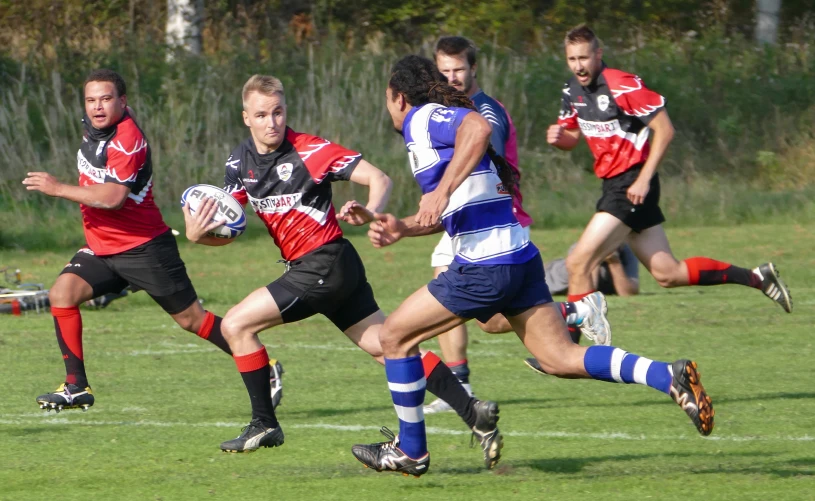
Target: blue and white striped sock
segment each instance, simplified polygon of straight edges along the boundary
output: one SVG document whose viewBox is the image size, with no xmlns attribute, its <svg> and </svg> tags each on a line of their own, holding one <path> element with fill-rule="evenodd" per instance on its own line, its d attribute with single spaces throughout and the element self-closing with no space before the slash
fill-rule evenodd
<svg viewBox="0 0 815 501">
<path fill-rule="evenodd" d="M 664 362 L 654 361 L 611 346 L 590 346 L 584 356 L 584 367 L 591 377 L 598 380 L 628 384 L 632 383 L 643 384 L 670 395 L 671 384 L 673 379 L 670 364 Z"/>
<path fill-rule="evenodd" d="M 419 459 L 427 453 L 427 447 L 426 432 L 422 406 L 424 402 L 426 383 L 421 357 L 419 355 L 400 359 L 391 359 L 385 358 L 385 369 L 391 394 L 396 412 L 399 418 L 399 448 L 410 458 Z"/>
</svg>

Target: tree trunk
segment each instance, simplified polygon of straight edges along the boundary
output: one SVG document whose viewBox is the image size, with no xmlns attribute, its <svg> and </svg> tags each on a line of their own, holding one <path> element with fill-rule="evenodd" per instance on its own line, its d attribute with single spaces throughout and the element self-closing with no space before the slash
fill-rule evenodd
<svg viewBox="0 0 815 501">
<path fill-rule="evenodd" d="M 756 0 L 756 16 L 755 39 L 758 44 L 775 44 L 777 39 L 779 20 L 779 15 L 781 4 L 781 0 Z"/>
<path fill-rule="evenodd" d="M 200 55 L 202 50 L 201 27 L 204 9 L 203 0 L 167 0 L 166 42 L 172 48 L 181 48 L 194 55 Z"/>
</svg>

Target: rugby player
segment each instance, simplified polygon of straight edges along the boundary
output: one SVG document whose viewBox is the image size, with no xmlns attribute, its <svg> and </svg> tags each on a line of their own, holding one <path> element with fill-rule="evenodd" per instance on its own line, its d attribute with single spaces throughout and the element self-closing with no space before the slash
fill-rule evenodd
<svg viewBox="0 0 815 501">
<path fill-rule="evenodd" d="M 82 339 L 83 327 L 79 305 L 94 298 L 120 292 L 129 285 L 132 291 L 143 290 L 184 329 L 196 334 L 231 355 L 231 351 L 220 330 L 221 318 L 203 309 L 188 276 L 174 237 L 153 200 L 153 170 L 150 147 L 146 137 L 135 121 L 127 104 L 126 83 L 118 73 L 106 68 L 90 72 L 84 84 L 84 135 L 77 157 L 79 185 L 64 184 L 46 172 L 29 172 L 23 183 L 27 189 L 79 203 L 87 246 L 81 248 L 64 268 L 48 292 L 58 342 L 66 368 L 66 381 L 53 392 L 40 395 L 36 400 L 42 409 L 52 410 L 81 408 L 85 411 L 94 404 L 94 397 L 86 374 Z M 282 368 L 272 360 L 271 375 L 277 387 Z"/>
<path fill-rule="evenodd" d="M 469 97 L 479 112 L 488 122 L 492 128 L 491 143 L 497 153 L 506 159 L 518 183 L 521 176 L 518 165 L 516 130 L 509 114 L 501 103 L 488 95 L 480 88 L 477 78 L 477 49 L 471 40 L 459 36 L 441 37 L 437 42 L 434 53 L 436 65 L 451 86 Z M 604 317 L 608 307 L 602 294 L 592 294 L 575 303 L 562 303 L 561 310 L 570 321 L 569 328 L 573 339 L 578 343 L 581 329 L 587 338 L 601 344 L 610 344 L 610 330 L 608 322 Z M 469 379 L 470 373 L 467 357 L 468 336 L 466 325 L 461 325 L 437 337 L 445 362 L 471 395 L 472 391 Z M 431 265 L 434 269 L 434 279 L 447 270 L 455 254 L 450 236 L 444 232 L 431 257 Z M 522 206 L 523 198 L 518 185 L 513 194 L 513 211 L 525 235 L 529 239 L 529 226 L 534 222 Z M 504 333 L 512 331 L 511 327 L 503 315 L 497 314 L 486 322 L 478 322 L 480 328 L 489 333 Z M 425 414 L 452 411 L 452 406 L 442 399 L 437 399 L 424 407 Z"/>
<path fill-rule="evenodd" d="M 581 25 L 569 31 L 564 39 L 567 63 L 574 76 L 565 84 L 562 95 L 562 106 L 558 122 L 547 130 L 547 142 L 561 150 L 570 150 L 576 146 L 582 132 L 595 158 L 594 171 L 603 181 L 603 192 L 593 216 L 566 262 L 569 276 L 569 301 L 576 301 L 595 291 L 590 272 L 611 252 L 626 241 L 639 260 L 662 287 L 705 286 L 724 284 L 739 284 L 760 290 L 789 314 L 794 306 L 788 288 L 781 280 L 774 263 L 765 263 L 751 270 L 705 257 L 694 257 L 679 261 L 673 255 L 662 224 L 666 220 L 659 206 L 660 184 L 657 168 L 675 132 L 665 106 L 666 98 L 647 88 L 639 77 L 604 65 L 600 41 L 589 27 Z"/>
<path fill-rule="evenodd" d="M 456 255 L 449 269 L 407 298 L 387 319 L 380 332 L 388 384 L 399 421 L 399 436 L 383 428 L 388 441 L 369 445 L 354 445 L 351 453 L 368 468 L 419 476 L 427 472 L 430 464 L 422 406 L 426 386 L 418 344 L 473 318 L 486 321 L 497 313 L 504 314 L 523 343 L 549 374 L 570 378 L 591 378 L 611 382 L 644 384 L 672 396 L 704 436 L 713 429 L 713 407 L 700 381 L 695 362 L 680 359 L 672 364 L 650 360 L 611 346 L 581 346 L 572 342 L 563 319 L 546 286 L 540 253 L 525 235 L 512 210 L 513 178 L 508 164 L 489 146 L 491 127 L 464 94 L 449 86 L 432 61 L 419 56 L 405 56 L 394 65 L 386 91 L 386 104 L 395 128 L 403 133 L 414 176 L 423 193 L 417 214 L 400 220 L 390 214 L 379 214 L 368 234 L 375 247 L 384 247 L 404 238 L 445 231 L 452 237 Z"/>
<path fill-rule="evenodd" d="M 355 152 L 319 137 L 297 132 L 287 127 L 287 110 L 283 85 L 278 79 L 271 76 L 254 75 L 246 83 L 242 91 L 244 124 L 249 128 L 250 137 L 235 148 L 226 163 L 224 186 L 241 204 L 249 203 L 265 224 L 286 262 L 286 273 L 265 287 L 255 290 L 225 314 L 221 327 L 250 397 L 252 418 L 239 437 L 220 444 L 225 452 L 250 452 L 262 447 L 275 447 L 284 444 L 284 434 L 275 414 L 269 392 L 269 380 L 264 371 L 269 359 L 266 349 L 259 341 L 257 333 L 281 324 L 295 322 L 319 313 L 325 316 L 356 345 L 384 364 L 378 333 L 386 319 L 376 302 L 362 262 L 355 248 L 343 235 L 337 219 L 356 225 L 368 224 L 387 202 L 392 186 L 390 178 Z M 501 438 L 497 428 L 498 408 L 494 402 L 478 401 L 470 397 L 455 377 L 436 355 L 427 352 L 420 363 L 430 391 L 455 404 L 457 412 L 479 438 L 485 451 L 501 447 Z M 207 236 L 215 210 L 214 199 L 209 199 L 191 216 L 188 205 L 184 208 L 188 239 L 206 245 L 222 245 L 231 241 Z M 337 214 L 333 208 L 331 182 L 350 181 L 370 188 L 366 206 L 350 201 Z"/>
</svg>

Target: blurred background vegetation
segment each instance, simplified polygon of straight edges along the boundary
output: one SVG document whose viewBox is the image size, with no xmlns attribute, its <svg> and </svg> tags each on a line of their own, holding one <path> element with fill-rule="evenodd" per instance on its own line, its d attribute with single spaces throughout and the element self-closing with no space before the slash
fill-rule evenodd
<svg viewBox="0 0 815 501">
<path fill-rule="evenodd" d="M 407 165 L 403 142 L 392 131 L 383 100 L 390 65 L 401 55 L 413 52 L 429 55 L 438 36 L 457 33 L 472 38 L 479 47 L 480 87 L 504 103 L 517 126 L 525 201 L 540 227 L 580 226 L 589 219 L 600 190 L 586 146 L 570 154 L 556 151 L 545 143 L 545 130 L 557 117 L 561 84 L 570 77 L 563 58 L 562 37 L 568 27 L 588 21 L 603 40 L 608 64 L 640 75 L 649 86 L 666 96 L 677 135 L 663 164 L 663 207 L 670 225 L 733 224 L 781 219 L 808 222 L 815 218 L 815 7 L 811 0 L 782 0 L 775 43 L 761 44 L 754 42 L 759 1 L 749 0 L 581 0 L 401 0 L 315 0 L 311 1 L 193 0 L 200 30 L 200 54 L 166 42 L 168 8 L 175 0 L 0 0 L 0 217 L 0 247 L 41 248 L 82 243 L 77 206 L 26 192 L 20 182 L 28 170 L 45 170 L 68 182 L 76 179 L 76 150 L 81 139 L 82 81 L 91 68 L 108 67 L 121 72 L 128 82 L 128 98 L 153 147 L 156 197 L 169 221 L 179 224 L 176 202 L 183 189 L 195 182 L 221 183 L 224 159 L 246 133 L 240 115 L 240 87 L 254 73 L 275 74 L 286 84 L 290 126 L 358 149 L 376 165 L 387 171 L 398 183 L 390 210 L 403 215 L 415 209 L 418 196 Z M 345 184 L 336 187 L 336 200 L 365 195 Z"/>
</svg>

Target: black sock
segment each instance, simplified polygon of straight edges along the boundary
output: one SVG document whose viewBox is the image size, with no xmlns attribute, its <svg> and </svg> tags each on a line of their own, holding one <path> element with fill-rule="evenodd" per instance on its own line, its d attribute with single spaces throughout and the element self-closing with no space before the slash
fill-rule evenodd
<svg viewBox="0 0 815 501">
<path fill-rule="evenodd" d="M 438 363 L 428 376 L 426 376 L 426 389 L 432 394 L 448 403 L 466 423 L 470 429 L 475 426 L 476 418 L 473 405 L 476 400 L 468 394 L 455 374 L 443 363 Z"/>
<path fill-rule="evenodd" d="M 271 397 L 271 388 L 268 365 L 260 369 L 247 372 L 241 372 L 241 376 L 249 394 L 252 408 L 252 419 L 258 419 L 268 428 L 277 428 L 279 424 L 276 418 Z"/>
</svg>

